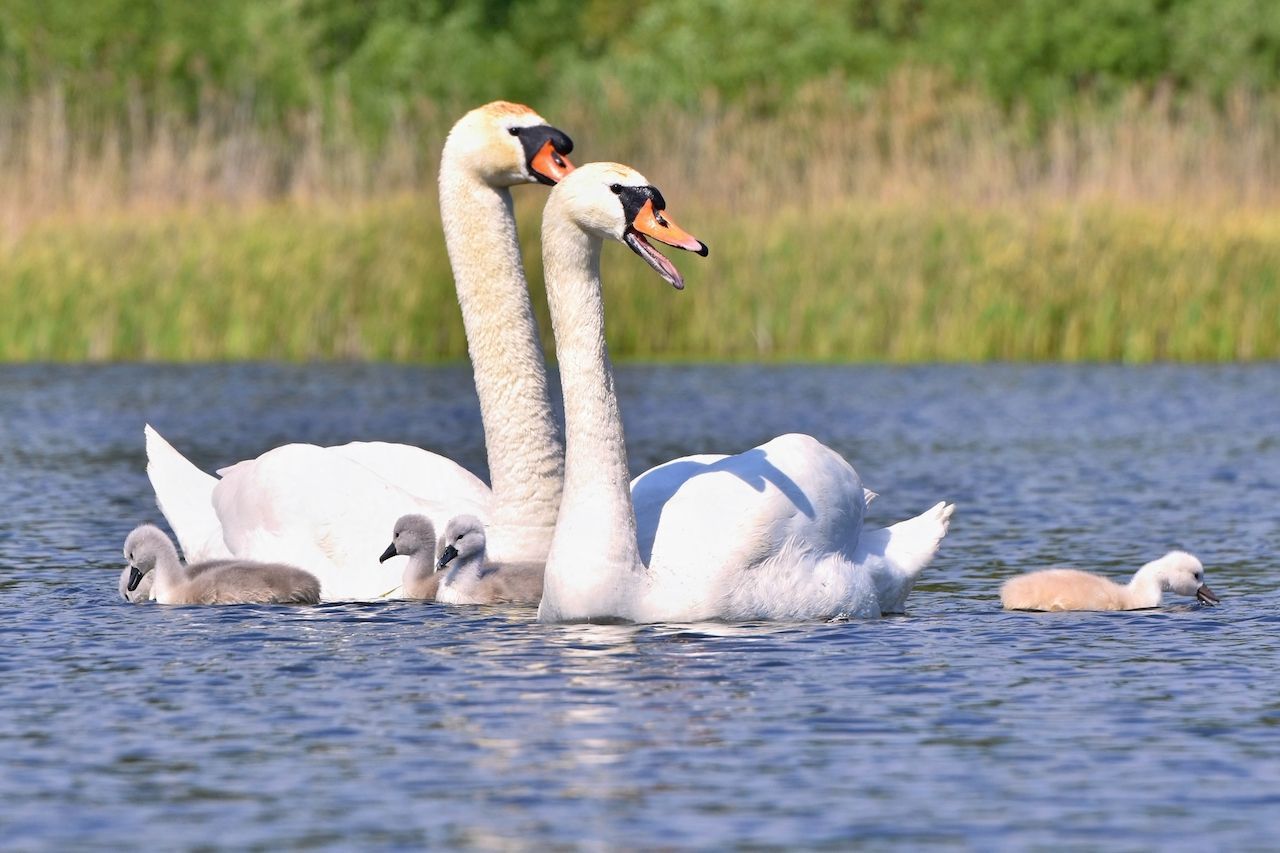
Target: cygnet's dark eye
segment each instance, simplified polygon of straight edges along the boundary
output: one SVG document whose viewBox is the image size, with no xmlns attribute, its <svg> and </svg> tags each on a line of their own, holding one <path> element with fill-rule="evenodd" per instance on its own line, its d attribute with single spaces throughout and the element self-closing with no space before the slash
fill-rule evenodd
<svg viewBox="0 0 1280 853">
<path fill-rule="evenodd" d="M 513 136 L 519 136 L 523 128 L 519 127 L 512 127 L 507 130 Z"/>
<path fill-rule="evenodd" d="M 622 185 L 615 183 L 610 186 L 610 190 L 615 194 L 621 194 L 623 189 Z"/>
</svg>

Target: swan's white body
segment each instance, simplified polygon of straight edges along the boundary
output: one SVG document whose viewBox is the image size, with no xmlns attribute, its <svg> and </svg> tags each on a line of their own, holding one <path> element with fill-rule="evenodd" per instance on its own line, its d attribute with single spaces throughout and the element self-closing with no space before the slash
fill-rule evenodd
<svg viewBox="0 0 1280 853">
<path fill-rule="evenodd" d="M 635 171 L 613 164 L 593 164 L 579 168 L 552 191 L 543 219 L 544 264 L 566 407 L 565 487 L 546 571 L 539 618 L 549 621 L 621 619 L 637 622 L 770 619 L 805 620 L 899 612 L 920 571 L 931 561 L 948 526 L 953 507 L 941 502 L 921 516 L 881 530 L 865 530 L 862 523 L 869 497 L 856 473 L 841 456 L 807 435 L 785 435 L 737 456 L 694 456 L 657 466 L 628 487 L 625 443 L 604 332 L 599 253 L 603 236 L 634 243 L 634 223 L 618 199 L 635 188 L 651 189 Z M 663 229 L 679 230 L 660 217 L 658 226 L 644 233 L 685 248 L 705 248 L 691 237 L 665 239 Z M 636 247 L 636 251 L 677 286 L 681 285 L 673 268 Z"/>
<path fill-rule="evenodd" d="M 357 443 L 331 448 L 292 443 L 221 470 L 221 481 L 199 470 L 147 427 L 148 472 L 160 506 L 189 560 L 233 557 L 298 563 L 321 578 L 324 599 L 372 599 L 398 589 L 402 561 L 376 562 L 386 532 L 402 514 L 423 513 L 439 527 L 458 514 L 476 514 L 490 525 L 490 549 L 508 559 L 543 561 L 549 547 L 562 483 L 563 447 L 550 408 L 543 356 L 522 267 L 509 187 L 535 180 L 515 132 L 546 129 L 544 121 L 526 107 L 498 102 L 472 111 L 455 125 L 443 150 L 440 177 L 441 212 L 464 320 L 484 426 L 492 489 L 452 461 L 419 448 L 381 443 Z"/>
</svg>

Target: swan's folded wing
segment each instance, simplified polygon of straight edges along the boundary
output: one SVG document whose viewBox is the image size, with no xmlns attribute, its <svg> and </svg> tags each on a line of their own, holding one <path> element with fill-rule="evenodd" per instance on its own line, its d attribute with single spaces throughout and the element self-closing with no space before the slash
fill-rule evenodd
<svg viewBox="0 0 1280 853">
<path fill-rule="evenodd" d="M 174 448 L 149 424 L 144 429 L 147 457 L 147 474 L 156 496 L 157 504 L 177 539 L 186 560 L 191 562 L 230 557 L 231 553 L 224 541 L 222 527 L 212 503 L 212 493 L 219 480 L 195 466 Z"/>
</svg>

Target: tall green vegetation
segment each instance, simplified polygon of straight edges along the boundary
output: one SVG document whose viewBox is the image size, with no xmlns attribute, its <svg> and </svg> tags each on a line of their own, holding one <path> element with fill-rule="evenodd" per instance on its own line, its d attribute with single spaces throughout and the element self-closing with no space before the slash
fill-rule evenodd
<svg viewBox="0 0 1280 853">
<path fill-rule="evenodd" d="M 1219 359 L 1280 357 L 1280 4 L 1262 0 L 836 0 L 819 3 L 713 0 L 677 4 L 655 0 L 220 0 L 216 4 L 127 0 L 8 0 L 0 5 L 0 358 L 460 358 L 466 353 L 435 211 L 434 169 L 447 127 L 469 106 L 498 97 L 528 102 L 576 138 L 575 158 L 629 161 L 665 190 L 677 218 L 713 245 L 711 259 L 678 258 L 691 280 L 687 294 L 669 294 L 628 256 L 610 258 L 611 341 L 621 358 L 940 360 L 973 359 Z M 537 291 L 536 190 L 521 190 L 522 229 Z"/>
</svg>

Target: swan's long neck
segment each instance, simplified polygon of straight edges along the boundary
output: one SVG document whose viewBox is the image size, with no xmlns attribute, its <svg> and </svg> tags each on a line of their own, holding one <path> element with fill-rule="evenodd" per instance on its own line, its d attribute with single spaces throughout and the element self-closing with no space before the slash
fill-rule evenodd
<svg viewBox="0 0 1280 853">
<path fill-rule="evenodd" d="M 412 583 L 420 583 L 428 581 L 435 571 L 435 563 L 431 551 L 419 551 L 411 555 L 402 574 L 402 582 L 404 586 L 408 586 Z"/>
<path fill-rule="evenodd" d="M 188 580 L 188 572 L 179 559 L 177 552 L 171 544 L 166 548 L 159 550 L 153 571 L 155 576 L 153 589 L 156 600 L 162 600 L 166 599 L 183 584 Z"/>
<path fill-rule="evenodd" d="M 564 491 L 546 572 L 540 618 L 551 620 L 584 619 L 599 615 L 617 615 L 643 566 L 640 561 L 624 434 L 605 337 L 603 299 L 599 271 L 600 239 L 587 234 L 550 205 L 544 213 L 543 234 L 544 265 L 565 405 L 566 446 Z"/>
<path fill-rule="evenodd" d="M 482 416 L 493 498 L 489 523 L 489 545 L 495 554 L 536 560 L 546 554 L 555 524 L 563 480 L 563 448 L 551 409 L 543 355 L 525 279 L 510 193 L 506 189 L 489 186 L 453 157 L 446 146 L 440 170 L 440 203 L 449 258 L 453 269 Z"/>
<path fill-rule="evenodd" d="M 1125 588 L 1129 607 L 1138 609 L 1156 607 L 1161 604 L 1163 588 L 1160 567 L 1149 564 L 1139 570 Z"/>
</svg>

